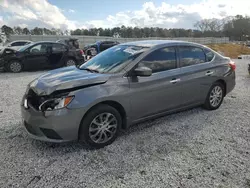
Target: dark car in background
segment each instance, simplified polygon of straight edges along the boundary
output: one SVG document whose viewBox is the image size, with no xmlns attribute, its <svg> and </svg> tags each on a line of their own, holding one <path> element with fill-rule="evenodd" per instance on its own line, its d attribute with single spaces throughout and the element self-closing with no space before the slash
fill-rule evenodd
<svg viewBox="0 0 250 188">
<path fill-rule="evenodd" d="M 85 55 L 90 56 L 92 55 L 91 52 L 92 51 L 88 49 L 92 49 L 95 48 L 97 54 L 107 49 L 119 44 L 118 42 L 114 41 L 99 41 L 93 44 L 87 45 L 83 48 L 83 50 L 85 54 Z"/>
<path fill-rule="evenodd" d="M 83 64 L 84 60 L 81 53 L 75 49 L 70 49 L 67 45 L 55 42 L 38 42 L 27 45 L 16 51 L 12 49 L 7 48 L 3 49 L 0 53 L 0 69 L 4 69 L 5 71 L 14 72 L 20 72 L 24 70 L 34 70 L 49 69 L 53 69 L 65 66 L 78 65 Z"/>
<path fill-rule="evenodd" d="M 55 42 L 61 43 L 66 45 L 70 48 L 80 49 L 78 48 L 80 48 L 79 44 L 78 39 L 74 38 L 71 38 L 67 39 L 62 39 Z"/>
</svg>

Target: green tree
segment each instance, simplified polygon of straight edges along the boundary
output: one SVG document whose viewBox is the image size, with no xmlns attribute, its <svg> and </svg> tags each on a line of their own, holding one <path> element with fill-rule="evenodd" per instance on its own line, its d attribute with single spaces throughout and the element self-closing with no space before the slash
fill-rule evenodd
<svg viewBox="0 0 250 188">
<path fill-rule="evenodd" d="M 22 34 L 23 30 L 22 28 L 18 26 L 19 27 L 14 27 L 13 32 L 14 30 L 14 34 L 18 35 Z"/>
<path fill-rule="evenodd" d="M 2 32 L 5 33 L 5 34 L 7 37 L 12 34 L 14 34 L 14 32 L 12 28 L 8 26 L 4 25 L 1 27 Z"/>
<path fill-rule="evenodd" d="M 30 34 L 30 32 L 28 28 L 24 28 L 22 32 L 22 34 L 26 35 Z"/>
<path fill-rule="evenodd" d="M 43 28 L 41 28 L 35 27 L 35 28 L 31 30 L 31 34 L 34 35 L 43 35 Z"/>
</svg>

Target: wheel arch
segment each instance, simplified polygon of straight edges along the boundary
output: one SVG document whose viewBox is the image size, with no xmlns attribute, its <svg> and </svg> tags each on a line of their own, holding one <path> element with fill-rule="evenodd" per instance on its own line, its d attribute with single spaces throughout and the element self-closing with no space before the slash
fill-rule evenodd
<svg viewBox="0 0 250 188">
<path fill-rule="evenodd" d="M 67 55 L 66 60 L 73 59 L 75 61 L 77 61 L 75 57 L 71 55 L 69 56 L 68 57 Z"/>
<path fill-rule="evenodd" d="M 227 85 L 225 81 L 226 80 L 220 79 L 215 82 L 216 83 L 221 83 L 224 87 L 224 96 L 226 96 L 227 90 Z"/>
<path fill-rule="evenodd" d="M 24 64 L 22 60 L 18 58 L 12 58 L 8 60 L 7 61 L 4 65 L 4 67 L 7 71 L 8 69 L 9 64 L 13 61 L 17 61 L 20 62 L 21 66 L 22 64 L 22 69 L 26 68 L 25 67 Z"/>
<path fill-rule="evenodd" d="M 85 114 L 83 116 L 81 120 L 81 121 L 78 131 L 78 136 L 79 138 L 79 133 L 81 126 L 82 123 L 87 114 L 94 108 L 99 105 L 103 104 L 108 105 L 114 108 L 118 111 L 121 116 L 122 120 L 122 127 L 120 128 L 125 129 L 127 128 L 127 125 L 126 112 L 124 108 L 119 102 L 111 100 L 105 100 L 107 101 L 102 101 L 96 104 L 89 108 Z"/>
</svg>

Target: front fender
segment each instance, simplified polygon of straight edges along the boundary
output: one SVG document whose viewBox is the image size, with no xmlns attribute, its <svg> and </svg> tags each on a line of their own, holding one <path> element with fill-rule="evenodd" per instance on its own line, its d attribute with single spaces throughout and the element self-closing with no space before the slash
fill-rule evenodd
<svg viewBox="0 0 250 188">
<path fill-rule="evenodd" d="M 126 113 L 130 108 L 130 105 L 129 98 L 125 96 L 126 94 L 126 88 L 120 87 L 115 84 L 101 84 L 103 85 L 98 85 L 91 87 L 71 92 L 69 95 L 74 95 L 75 97 L 73 101 L 69 104 L 67 108 L 72 109 L 79 108 L 83 109 L 83 112 L 86 113 L 89 109 L 98 104 L 103 102 L 110 101 L 116 102 L 120 104 L 124 109 Z"/>
</svg>

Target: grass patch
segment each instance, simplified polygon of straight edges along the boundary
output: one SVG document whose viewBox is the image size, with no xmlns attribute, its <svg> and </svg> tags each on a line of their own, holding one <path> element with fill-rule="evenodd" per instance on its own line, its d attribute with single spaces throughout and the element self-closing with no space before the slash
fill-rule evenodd
<svg viewBox="0 0 250 188">
<path fill-rule="evenodd" d="M 250 48 L 247 47 L 243 45 L 235 44 L 211 44 L 207 45 L 207 46 L 214 50 L 218 52 L 222 52 L 225 56 L 232 58 L 238 58 L 239 55 L 250 55 Z"/>
</svg>

